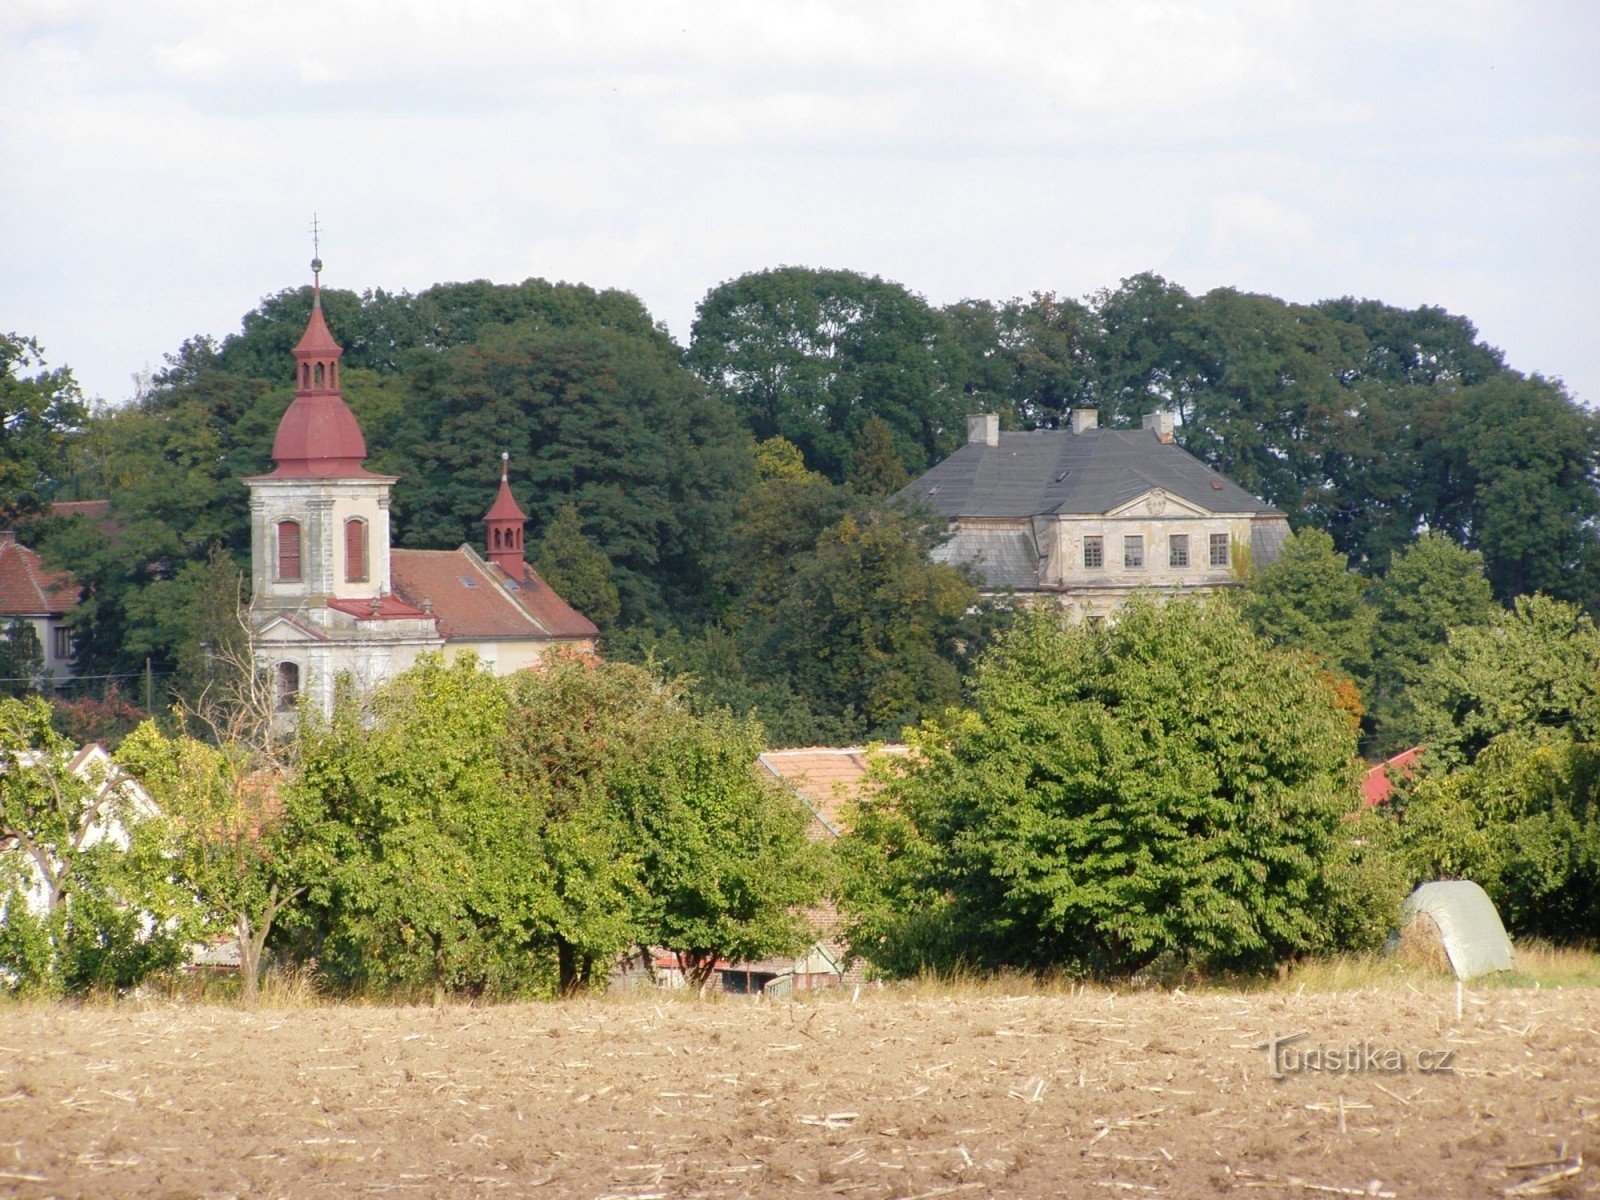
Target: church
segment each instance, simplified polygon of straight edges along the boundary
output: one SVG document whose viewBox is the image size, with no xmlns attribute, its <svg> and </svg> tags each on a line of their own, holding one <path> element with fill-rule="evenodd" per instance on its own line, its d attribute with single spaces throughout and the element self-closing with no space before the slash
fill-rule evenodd
<svg viewBox="0 0 1600 1200">
<path fill-rule="evenodd" d="M 512 494 L 504 454 L 498 495 L 487 513 L 484 553 L 465 544 L 453 550 L 408 550 L 391 546 L 390 492 L 398 477 L 367 471 L 363 432 L 339 391 L 339 361 L 343 352 L 327 325 L 320 301 L 320 260 L 312 263 L 315 281 L 312 313 L 294 350 L 294 396 L 276 431 L 271 472 L 249 478 L 252 549 L 252 595 L 249 612 L 257 663 L 273 680 L 277 708 L 288 715 L 304 703 L 331 714 L 337 682 L 346 678 L 360 694 L 407 670 L 424 652 L 474 653 L 487 668 L 504 675 L 533 664 L 552 647 L 566 645 L 592 654 L 598 630 L 534 573 L 524 559 L 525 515 Z"/>
</svg>

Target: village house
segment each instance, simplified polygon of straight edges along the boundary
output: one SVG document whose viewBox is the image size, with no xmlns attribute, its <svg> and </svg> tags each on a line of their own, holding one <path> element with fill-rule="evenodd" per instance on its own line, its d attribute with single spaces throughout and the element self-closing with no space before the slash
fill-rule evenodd
<svg viewBox="0 0 1600 1200">
<path fill-rule="evenodd" d="M 69 612 L 79 601 L 82 590 L 70 574 L 45 567 L 35 552 L 18 541 L 13 531 L 0 530 L 0 638 L 16 621 L 32 628 L 41 650 L 41 677 L 30 682 L 43 689 L 60 688 L 73 679 L 75 650 L 72 631 L 67 620 Z"/>
<path fill-rule="evenodd" d="M 252 595 L 250 610 L 258 663 L 272 674 L 279 708 L 289 720 L 301 699 L 328 714 L 341 678 L 364 692 L 407 670 L 424 652 L 473 653 L 494 672 L 504 675 L 532 664 L 553 647 L 565 645 L 592 652 L 598 631 L 529 567 L 524 558 L 525 515 L 513 497 L 504 455 L 498 495 L 486 516 L 485 554 L 465 544 L 452 550 L 406 550 L 391 545 L 390 492 L 398 477 L 369 472 L 363 431 L 339 391 L 339 361 L 343 353 L 324 319 L 318 283 L 308 324 L 294 351 L 295 393 L 274 437 L 272 472 L 249 478 L 252 542 Z"/>
<path fill-rule="evenodd" d="M 1165 595 L 1211 591 L 1236 584 L 1235 567 L 1244 549 L 1257 567 L 1275 559 L 1289 530 L 1285 515 L 1234 484 L 1176 445 L 1172 413 L 1146 415 L 1139 431 L 1100 428 L 1096 409 L 1077 409 L 1065 429 L 1001 433 L 996 413 L 969 416 L 966 444 L 904 488 L 897 498 L 926 507 L 952 524 L 952 536 L 934 552 L 938 560 L 974 567 L 986 593 L 1051 599 L 1063 605 L 1076 620 L 1099 621 L 1116 612 L 1136 592 Z"/>
</svg>

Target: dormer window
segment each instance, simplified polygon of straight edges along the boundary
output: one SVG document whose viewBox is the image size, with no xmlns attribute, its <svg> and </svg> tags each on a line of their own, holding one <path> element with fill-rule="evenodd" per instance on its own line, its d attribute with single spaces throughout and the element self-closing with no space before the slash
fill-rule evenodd
<svg viewBox="0 0 1600 1200">
<path fill-rule="evenodd" d="M 365 582 L 369 580 L 367 522 L 361 518 L 351 518 L 345 522 L 345 576 L 347 582 Z"/>
<path fill-rule="evenodd" d="M 277 543 L 277 577 L 279 581 L 300 581 L 302 576 L 301 535 L 300 523 L 292 520 L 285 520 L 277 523 L 276 529 Z"/>
</svg>

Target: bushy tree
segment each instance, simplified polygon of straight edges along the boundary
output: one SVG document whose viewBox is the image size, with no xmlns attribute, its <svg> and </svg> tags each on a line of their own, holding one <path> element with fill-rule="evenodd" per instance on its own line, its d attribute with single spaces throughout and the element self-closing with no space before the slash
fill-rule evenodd
<svg viewBox="0 0 1600 1200">
<path fill-rule="evenodd" d="M 1572 605 L 1541 596 L 1520 597 L 1510 611 L 1495 611 L 1488 622 L 1451 630 L 1446 646 L 1430 663 L 1409 693 L 1416 737 L 1428 747 L 1429 758 L 1444 768 L 1472 762 L 1498 736 L 1512 732 L 1536 739 L 1555 736 L 1586 743 L 1600 742 L 1600 634 L 1592 620 Z"/>
<path fill-rule="evenodd" d="M 0 333 L 0 527 L 10 527 L 20 518 L 41 510 L 62 478 L 62 467 L 70 442 L 89 414 L 72 374 L 67 368 L 43 369 L 41 349 L 35 339 L 14 333 Z"/>
<path fill-rule="evenodd" d="M 1390 808 L 1395 845 L 1412 880 L 1466 878 L 1483 885 L 1514 935 L 1541 937 L 1563 943 L 1592 940 L 1600 934 L 1600 748 L 1565 734 L 1534 734 L 1521 730 L 1501 734 L 1488 743 L 1470 766 L 1428 773 Z"/>
<path fill-rule="evenodd" d="M 215 746 L 186 735 L 167 737 L 147 720 L 121 743 L 116 758 L 143 783 L 156 805 L 166 834 L 165 864 L 176 885 L 192 896 L 202 910 L 204 934 L 232 936 L 239 946 L 243 999 L 248 1006 L 257 1001 L 264 951 L 269 939 L 326 862 L 321 841 L 328 831 L 316 794 L 307 789 L 289 788 L 273 764 L 237 741 Z"/>
<path fill-rule="evenodd" d="M 982 622 L 973 617 L 980 604 L 976 586 L 957 568 L 928 560 L 937 536 L 929 528 L 892 511 L 848 515 L 821 535 L 813 551 L 791 562 L 791 572 L 759 641 L 761 656 L 820 711 L 855 711 L 867 736 L 894 736 L 903 725 L 955 702 L 960 694 L 962 641 L 980 636 Z"/>
<path fill-rule="evenodd" d="M 1366 582 L 1349 569 L 1347 558 L 1336 550 L 1329 534 L 1315 528 L 1299 530 L 1286 539 L 1278 560 L 1261 568 L 1245 589 L 1241 603 L 1243 614 L 1256 632 L 1278 647 L 1307 652 L 1324 668 L 1363 682 L 1370 667 L 1374 617 L 1366 599 Z"/>
<path fill-rule="evenodd" d="M 1259 966 L 1310 949 L 1369 940 L 1392 915 L 1400 894 L 1358 850 L 1354 735 L 1316 671 L 1303 657 L 1272 650 L 1226 604 L 1177 602 L 1162 607 L 1139 600 L 1103 630 L 1066 626 L 1052 608 L 1028 612 L 986 655 L 975 677 L 973 709 L 917 731 L 904 770 L 863 806 L 855 832 L 844 840 L 854 868 L 848 902 L 855 918 L 855 948 L 893 972 L 962 961 L 988 967 L 1132 970 L 1170 953 L 1198 964 Z"/>
<path fill-rule="evenodd" d="M 1407 691 L 1420 680 L 1428 664 L 1443 647 L 1450 629 L 1479 625 L 1490 620 L 1496 610 L 1480 553 L 1466 550 L 1442 534 L 1427 533 L 1397 555 L 1371 590 L 1373 613 L 1373 661 L 1371 680 L 1374 714 L 1380 729 L 1381 745 L 1395 751 L 1409 734 Z"/>
<path fill-rule="evenodd" d="M 924 299 L 899 284 L 849 271 L 782 267 L 748 274 L 712 289 L 698 307 L 686 361 L 712 389 L 729 401 L 758 439 L 781 435 L 801 449 L 808 464 L 838 484 L 847 478 L 853 443 L 869 416 L 876 415 L 890 426 L 907 470 L 920 471 L 955 447 L 963 416 L 961 395 L 951 387 L 941 352 L 942 322 Z"/>
</svg>

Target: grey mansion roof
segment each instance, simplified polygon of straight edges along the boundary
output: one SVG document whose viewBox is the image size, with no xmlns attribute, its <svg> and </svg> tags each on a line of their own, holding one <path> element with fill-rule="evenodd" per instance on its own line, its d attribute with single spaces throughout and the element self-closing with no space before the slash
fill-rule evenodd
<svg viewBox="0 0 1600 1200">
<path fill-rule="evenodd" d="M 1064 429 L 998 434 L 998 446 L 970 441 L 899 492 L 900 499 L 925 505 L 946 518 L 1024 518 L 1054 514 L 1103 514 L 1155 488 L 1214 513 L 1278 515 L 1277 510 L 1230 481 L 1175 444 L 1162 442 L 1153 430 L 1116 430 L 1095 428 L 1076 433 Z"/>
</svg>

